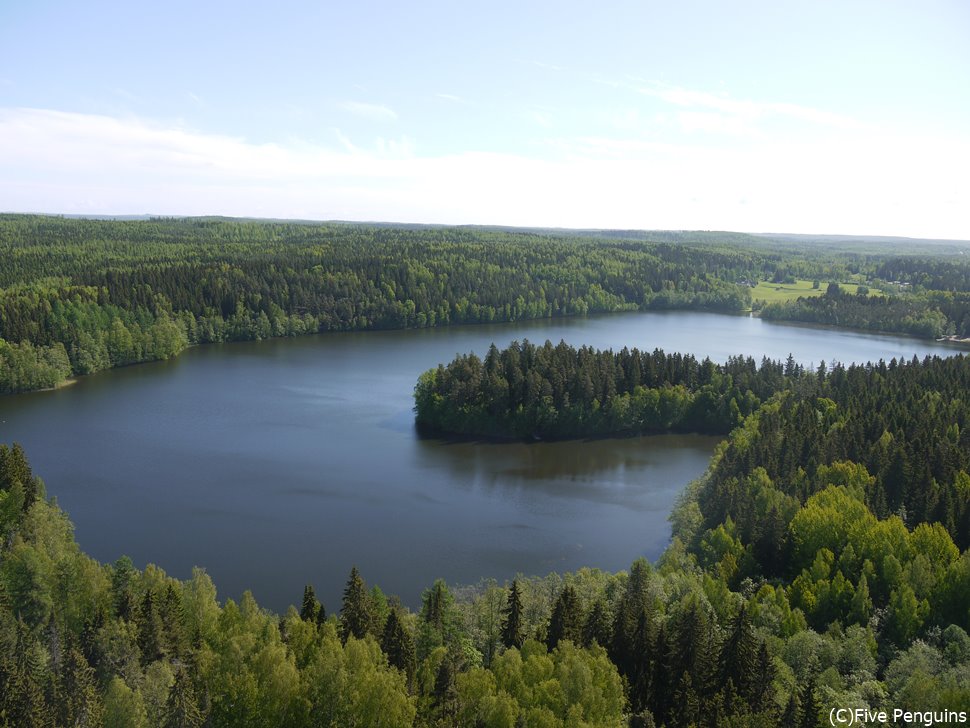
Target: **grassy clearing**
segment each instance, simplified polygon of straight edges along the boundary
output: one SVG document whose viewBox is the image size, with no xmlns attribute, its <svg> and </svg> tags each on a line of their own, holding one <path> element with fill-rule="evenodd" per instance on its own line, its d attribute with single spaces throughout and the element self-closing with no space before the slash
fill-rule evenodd
<svg viewBox="0 0 970 728">
<path fill-rule="evenodd" d="M 770 303 L 791 301 L 800 297 L 811 297 L 823 295 L 827 287 L 827 282 L 822 282 L 818 289 L 813 289 L 813 280 L 798 280 L 793 284 L 783 284 L 761 281 L 756 287 L 751 290 L 752 299 Z M 850 283 L 840 283 L 842 290 L 851 294 L 857 293 L 858 284 Z M 881 295 L 880 291 L 870 288 L 869 295 Z"/>
</svg>

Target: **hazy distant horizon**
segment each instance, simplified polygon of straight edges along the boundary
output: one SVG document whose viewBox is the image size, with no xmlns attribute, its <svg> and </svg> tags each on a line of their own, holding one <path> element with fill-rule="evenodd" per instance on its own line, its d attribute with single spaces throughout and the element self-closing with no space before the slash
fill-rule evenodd
<svg viewBox="0 0 970 728">
<path fill-rule="evenodd" d="M 339 224 L 369 226 L 447 228 L 476 228 L 530 231 L 540 231 L 595 234 L 600 233 L 674 233 L 735 234 L 763 237 L 845 240 L 855 239 L 872 241 L 903 242 L 912 241 L 916 242 L 950 244 L 970 244 L 970 238 L 946 238 L 875 234 L 851 234 L 839 232 L 819 232 L 763 231 L 687 228 L 578 227 L 527 225 L 512 225 L 499 222 L 489 223 L 469 222 L 463 223 L 419 222 L 409 222 L 397 220 L 376 220 L 324 219 L 247 216 L 209 214 L 127 213 L 123 214 L 101 213 L 80 213 L 0 210 L 0 215 L 31 215 L 93 220 L 205 219 L 223 219 L 231 221 L 249 221 L 271 223 L 312 224 Z"/>
</svg>

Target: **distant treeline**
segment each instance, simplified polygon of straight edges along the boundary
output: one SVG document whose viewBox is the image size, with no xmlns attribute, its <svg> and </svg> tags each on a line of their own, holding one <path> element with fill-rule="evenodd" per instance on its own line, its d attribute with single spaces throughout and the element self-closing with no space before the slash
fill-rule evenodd
<svg viewBox="0 0 970 728">
<path fill-rule="evenodd" d="M 697 308 L 738 312 L 750 306 L 749 289 L 736 281 L 755 272 L 760 262 L 753 253 L 709 246 L 702 248 L 445 228 L 409 229 L 347 225 L 312 225 L 205 220 L 95 221 L 29 216 L 0 216 L 0 311 L 0 337 L 8 343 L 0 355 L 0 393 L 53 385 L 69 373 L 84 374 L 110 367 L 174 356 L 190 344 L 255 339 L 344 330 L 430 327 L 455 323 L 482 323 L 640 309 Z"/>
<path fill-rule="evenodd" d="M 734 357 L 722 365 L 683 354 L 666 354 L 660 349 L 651 353 L 625 348 L 618 353 L 546 343 L 541 347 L 524 340 L 499 351 L 493 344 L 483 360 L 473 354 L 459 356 L 449 364 L 427 371 L 419 378 L 415 391 L 417 423 L 432 429 L 453 434 L 513 438 L 568 438 L 669 431 L 725 434 L 758 408 L 762 402 L 804 372 L 791 358 L 786 364 L 764 360 L 758 365 L 752 358 Z"/>
<path fill-rule="evenodd" d="M 970 293 L 962 292 L 926 291 L 902 295 L 895 293 L 885 296 L 852 295 L 841 290 L 837 284 L 831 284 L 824 296 L 799 298 L 793 301 L 767 304 L 760 312 L 763 319 L 797 321 L 907 334 L 924 338 L 937 338 L 955 334 L 961 337 L 970 336 Z"/>
<path fill-rule="evenodd" d="M 965 291 L 970 264 L 959 256 L 899 259 L 873 253 L 858 254 L 771 243 L 732 233 L 654 234 L 659 243 L 622 237 L 588 238 L 580 235 L 463 228 L 261 222 L 215 219 L 88 220 L 26 215 L 0 215 L 0 340 L 0 394 L 52 386 L 66 376 L 174 356 L 191 344 L 256 339 L 332 331 L 430 327 L 461 323 L 484 323 L 634 310 L 691 309 L 737 312 L 751 308 L 750 284 L 759 280 L 872 278 L 882 274 L 906 281 L 917 294 L 905 294 L 889 313 L 854 315 L 844 303 L 837 314 L 816 313 L 812 303 L 769 308 L 767 316 L 937 336 L 944 332 L 966 332 L 970 326 L 966 296 L 927 293 L 929 285 L 945 291 Z"/>
</svg>

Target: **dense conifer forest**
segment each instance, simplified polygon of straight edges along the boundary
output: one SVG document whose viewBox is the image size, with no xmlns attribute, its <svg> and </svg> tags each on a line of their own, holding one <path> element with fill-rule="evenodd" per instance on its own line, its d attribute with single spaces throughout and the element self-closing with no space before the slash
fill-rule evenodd
<svg viewBox="0 0 970 728">
<path fill-rule="evenodd" d="M 564 232 L 502 229 L 272 222 L 206 218 L 131 220 L 92 220 L 23 215 L 0 215 L 0 394 L 57 386 L 68 377 L 139 362 L 171 358 L 189 345 L 347 330 L 422 328 L 458 323 L 486 323 L 631 310 L 702 309 L 738 313 L 752 308 L 751 285 L 758 280 L 820 279 L 826 281 L 864 280 L 874 285 L 885 283 L 889 297 L 837 298 L 765 307 L 765 317 L 894 331 L 929 337 L 969 332 L 968 261 L 948 248 L 919 257 L 899 257 L 891 247 L 816 250 L 734 233 L 597 233 L 598 238 Z"/>
<path fill-rule="evenodd" d="M 770 396 L 802 374 L 802 367 L 792 360 L 784 364 L 763 360 L 760 366 L 750 357 L 736 357 L 721 365 L 684 354 L 666 354 L 660 350 L 649 353 L 625 348 L 618 353 L 546 343 L 541 347 L 524 340 L 499 351 L 493 344 L 483 360 L 473 354 L 461 355 L 447 365 L 424 372 L 415 388 L 415 410 L 418 424 L 449 434 L 510 438 L 567 438 L 665 432 L 698 432 L 725 435 Z"/>
</svg>

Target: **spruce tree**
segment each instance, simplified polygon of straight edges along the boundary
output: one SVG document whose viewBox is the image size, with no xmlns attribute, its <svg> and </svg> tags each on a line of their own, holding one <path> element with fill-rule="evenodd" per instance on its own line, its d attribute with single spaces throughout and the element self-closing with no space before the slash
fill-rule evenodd
<svg viewBox="0 0 970 728">
<path fill-rule="evenodd" d="M 320 604 L 316 598 L 312 585 L 308 584 L 305 586 L 300 614 L 301 619 L 307 622 L 316 623 L 320 608 Z"/>
<path fill-rule="evenodd" d="M 523 610 L 521 598 L 521 594 L 517 580 L 513 580 L 509 593 L 501 627 L 501 637 L 503 645 L 507 648 L 520 648 L 524 642 Z"/>
<path fill-rule="evenodd" d="M 754 678 L 750 699 L 750 705 L 753 712 L 765 712 L 775 708 L 773 701 L 774 682 L 776 671 L 773 661 L 769 653 L 766 642 L 762 639 L 758 650 Z"/>
<path fill-rule="evenodd" d="M 180 658 L 187 650 L 187 640 L 184 625 L 184 612 L 180 593 L 173 583 L 169 583 L 162 597 L 159 611 L 162 629 L 163 651 L 171 658 Z"/>
<path fill-rule="evenodd" d="M 719 669 L 717 689 L 724 688 L 728 680 L 732 681 L 737 693 L 749 700 L 752 696 L 755 670 L 756 652 L 753 634 L 747 612 L 746 606 L 742 605 L 738 614 L 733 621 L 720 650 L 718 670 Z"/>
<path fill-rule="evenodd" d="M 353 566 L 344 591 L 340 616 L 342 642 L 346 643 L 347 639 L 351 636 L 361 640 L 367 632 L 370 621 L 370 613 L 366 586 L 358 571 L 356 566 Z"/>
<path fill-rule="evenodd" d="M 103 706 L 94 670 L 87 661 L 73 637 L 68 637 L 65 642 L 64 653 L 56 678 L 56 712 L 58 724 L 68 726 L 97 726 L 101 724 L 103 715 Z"/>
<path fill-rule="evenodd" d="M 381 640 L 381 647 L 387 657 L 389 664 L 401 670 L 406 675 L 409 691 L 413 686 L 413 682 L 416 669 L 416 653 L 414 641 L 399 617 L 397 609 L 392 609 L 385 624 Z"/>
<path fill-rule="evenodd" d="M 582 614 L 577 594 L 572 586 L 568 585 L 561 592 L 554 605 L 546 635 L 546 643 L 549 650 L 554 649 L 561 640 L 569 640 L 578 646 L 582 641 Z"/>
<path fill-rule="evenodd" d="M 624 593 L 620 600 L 615 617 L 613 634 L 610 649 L 610 656 L 622 676 L 630 677 L 637 656 L 633 649 L 636 630 L 643 614 L 647 613 L 648 622 L 652 622 L 652 609 L 648 603 L 647 588 L 650 567 L 645 559 L 639 559 L 633 563 Z"/>
<path fill-rule="evenodd" d="M 799 720 L 801 713 L 796 693 L 793 691 L 786 705 L 779 722 L 779 726 L 794 726 L 798 725 Z"/>
<path fill-rule="evenodd" d="M 179 668 L 176 673 L 173 685 L 170 689 L 164 710 L 164 719 L 163 728 L 199 728 L 203 723 L 203 716 L 200 710 L 191 681 L 185 669 Z"/>
<path fill-rule="evenodd" d="M 669 662 L 669 647 L 666 626 L 661 624 L 657 631 L 653 651 L 653 670 L 651 680 L 651 689 L 649 703 L 653 715 L 659 725 L 665 724 L 670 710 L 674 687 Z"/>
<path fill-rule="evenodd" d="M 627 648 L 628 661 L 627 666 L 627 675 L 629 682 L 630 703 L 635 713 L 647 708 L 650 702 L 651 682 L 653 671 L 653 648 L 655 644 L 654 629 L 652 614 L 644 607 L 640 613 L 631 641 Z"/>
<path fill-rule="evenodd" d="M 146 589 L 136 619 L 138 631 L 137 640 L 142 656 L 142 664 L 146 665 L 162 657 L 162 649 L 163 645 L 161 620 L 155 608 L 153 594 L 150 589 Z"/>
<path fill-rule="evenodd" d="M 671 711 L 671 725 L 685 728 L 696 724 L 700 716 L 700 702 L 697 694 L 693 687 L 689 672 L 683 672 L 673 697 L 673 703 L 674 707 Z"/>
<path fill-rule="evenodd" d="M 799 728 L 818 728 L 819 724 L 819 713 L 820 707 L 817 701 L 816 690 L 816 679 L 813 675 L 806 684 L 801 695 L 800 701 L 802 708 L 801 720 L 799 724 Z"/>
<path fill-rule="evenodd" d="M 600 598 L 595 601 L 584 622 L 582 638 L 584 647 L 590 648 L 594 643 L 604 647 L 609 646 L 612 635 L 612 621 L 604 600 Z"/>
</svg>

